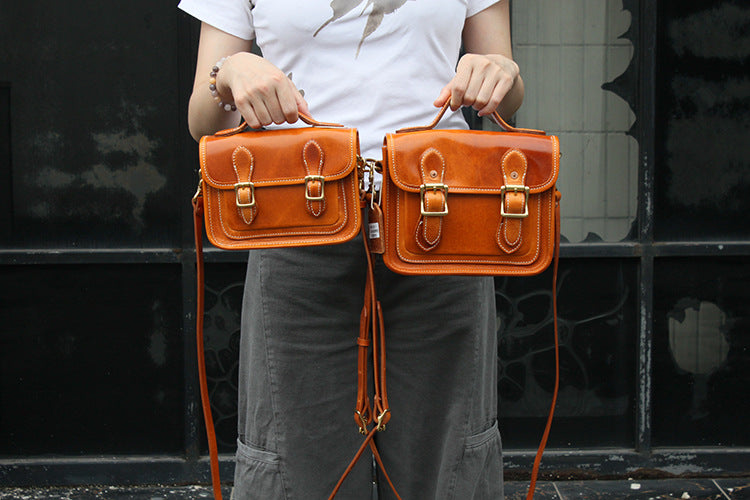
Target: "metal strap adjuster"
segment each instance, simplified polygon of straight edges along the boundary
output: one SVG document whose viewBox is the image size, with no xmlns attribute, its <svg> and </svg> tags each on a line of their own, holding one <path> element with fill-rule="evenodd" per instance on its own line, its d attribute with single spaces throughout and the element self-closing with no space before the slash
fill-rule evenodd
<svg viewBox="0 0 750 500">
<path fill-rule="evenodd" d="M 447 196 L 448 192 L 448 186 L 445 184 L 422 184 L 420 187 L 420 195 L 421 215 L 426 216 L 437 216 L 441 217 L 448 214 Z M 426 209 L 424 193 L 429 190 L 432 190 L 433 192 L 442 191 L 444 195 L 444 210 L 440 211 L 430 211 Z"/>
<path fill-rule="evenodd" d="M 305 178 L 305 198 L 310 201 L 320 201 L 324 200 L 324 176 L 320 175 L 307 175 Z M 320 187 L 320 196 L 313 196 L 310 192 L 310 181 L 319 181 L 321 186 Z"/>
<path fill-rule="evenodd" d="M 236 200 L 236 204 L 238 208 L 254 208 L 255 204 L 254 183 L 250 182 L 241 182 L 234 184 L 235 196 Z M 239 188 L 250 188 L 250 201 L 244 204 L 240 199 L 240 195 Z"/>
<path fill-rule="evenodd" d="M 377 417 L 376 426 L 377 431 L 383 431 L 386 429 L 386 425 L 383 421 L 386 416 L 389 412 L 391 410 L 387 409 L 384 409 L 382 413 Z"/>
<path fill-rule="evenodd" d="M 508 218 L 526 218 L 529 214 L 528 210 L 529 192 L 529 187 L 524 185 L 505 185 L 501 187 L 501 196 L 502 200 L 501 207 L 501 216 Z M 523 192 L 525 195 L 524 200 L 523 213 L 507 213 L 505 210 L 505 195 L 508 191 L 516 193 Z"/>
</svg>

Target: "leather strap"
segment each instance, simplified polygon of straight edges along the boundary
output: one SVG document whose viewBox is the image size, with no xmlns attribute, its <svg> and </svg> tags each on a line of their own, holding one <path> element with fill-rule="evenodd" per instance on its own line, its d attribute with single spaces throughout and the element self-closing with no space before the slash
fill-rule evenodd
<svg viewBox="0 0 750 500">
<path fill-rule="evenodd" d="M 308 212 L 315 217 L 319 217 L 325 209 L 325 199 L 324 182 L 322 174 L 325 156 L 319 143 L 314 140 L 309 140 L 303 148 L 303 162 L 306 171 L 305 192 L 307 200 L 306 204 Z"/>
<path fill-rule="evenodd" d="M 203 339 L 204 299 L 204 284 L 205 286 L 202 236 L 203 232 L 203 199 L 200 189 L 193 198 L 194 226 L 196 253 L 197 279 L 197 306 L 196 325 L 197 359 L 199 374 L 199 379 L 202 407 L 207 436 L 210 458 L 210 465 L 213 491 L 215 500 L 222 500 L 218 456 L 218 451 L 208 392 Z"/>
<path fill-rule="evenodd" d="M 235 149 L 232 155 L 232 160 L 237 182 L 235 185 L 235 194 L 237 209 L 246 224 L 252 224 L 258 210 L 255 200 L 254 186 L 252 182 L 252 178 L 254 170 L 254 158 L 251 152 L 243 146 L 240 146 Z"/>
<path fill-rule="evenodd" d="M 421 206 L 422 214 L 418 223 L 415 236 L 417 245 L 425 251 L 430 251 L 439 244 L 442 233 L 443 216 L 447 213 L 447 186 L 443 185 L 446 165 L 443 155 L 438 150 L 431 147 L 423 153 L 420 159 L 420 175 L 423 189 L 421 193 Z"/>
<path fill-rule="evenodd" d="M 375 432 L 384 431 L 391 417 L 387 395 L 386 374 L 385 332 L 381 305 L 376 295 L 373 260 L 364 223 L 362 225 L 362 235 L 367 263 L 364 304 L 360 318 L 360 335 L 357 341 L 359 347 L 358 360 L 358 391 L 354 417 L 361 433 L 367 436 L 342 475 L 328 499 L 334 498 L 346 478 L 361 457 L 365 449 L 369 446 L 382 473 L 397 498 L 401 499 L 385 468 L 374 441 Z M 374 388 L 374 405 L 370 406 L 367 396 L 367 348 L 372 345 Z M 362 200 L 362 208 L 368 205 L 369 193 Z M 372 428 L 368 429 L 369 424 L 374 424 Z"/>
<path fill-rule="evenodd" d="M 522 237 L 523 213 L 528 214 L 529 194 L 521 188 L 526 188 L 527 159 L 523 152 L 517 149 L 511 149 L 506 152 L 501 161 L 501 171 L 503 178 L 504 186 L 513 186 L 519 190 L 508 190 L 502 194 L 503 211 L 507 215 L 501 218 L 501 222 L 497 234 L 497 242 L 501 249 L 509 254 L 518 250 L 523 242 Z"/>
<path fill-rule="evenodd" d="M 557 281 L 559 257 L 560 245 L 560 208 L 559 203 L 561 196 L 560 192 L 556 190 L 555 217 L 555 231 L 553 267 L 553 283 L 552 287 L 553 309 L 554 340 L 555 350 L 555 381 L 552 401 L 545 428 L 533 465 L 529 489 L 527 495 L 527 500 L 532 500 L 533 498 L 538 474 L 542 456 L 546 446 L 552 422 L 558 394 L 560 375 L 559 342 L 557 310 Z"/>
</svg>

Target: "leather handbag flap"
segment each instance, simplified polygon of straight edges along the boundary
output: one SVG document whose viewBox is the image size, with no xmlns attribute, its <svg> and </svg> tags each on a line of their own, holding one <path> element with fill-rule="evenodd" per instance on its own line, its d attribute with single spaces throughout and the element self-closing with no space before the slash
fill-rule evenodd
<svg viewBox="0 0 750 500">
<path fill-rule="evenodd" d="M 234 134 L 230 136 L 205 136 L 200 141 L 199 151 L 203 180 L 211 187 L 222 189 L 233 189 L 240 176 L 246 181 L 247 174 L 241 172 L 251 169 L 254 187 L 304 184 L 309 176 L 322 177 L 325 182 L 344 178 L 356 168 L 358 149 L 358 135 L 356 129 L 315 127 L 315 134 L 312 140 L 308 132 L 312 128 L 299 128 L 265 131 L 261 133 L 251 131 Z"/>
<path fill-rule="evenodd" d="M 559 143 L 557 137 L 522 133 L 501 133 L 485 131 L 456 131 L 428 130 L 417 132 L 387 134 L 384 153 L 389 155 L 387 162 L 391 179 L 400 189 L 411 192 L 418 192 L 430 175 L 440 170 L 441 184 L 445 184 L 451 193 L 500 194 L 505 183 L 502 170 L 503 161 L 509 151 L 518 151 L 517 161 L 525 162 L 525 176 L 518 181 L 529 187 L 529 193 L 539 193 L 554 187 L 559 173 Z M 469 157 L 473 165 L 486 165 L 486 168 L 461 168 Z M 413 167 L 422 165 L 426 171 Z"/>
</svg>

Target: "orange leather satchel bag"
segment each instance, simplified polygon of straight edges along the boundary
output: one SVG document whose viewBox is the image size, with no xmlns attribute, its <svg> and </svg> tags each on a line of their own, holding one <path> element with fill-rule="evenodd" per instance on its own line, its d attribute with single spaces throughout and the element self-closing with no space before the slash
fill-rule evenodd
<svg viewBox="0 0 750 500">
<path fill-rule="evenodd" d="M 217 247 L 229 250 L 239 250 L 335 244 L 347 241 L 355 237 L 362 226 L 361 185 L 365 164 L 359 155 L 358 130 L 336 124 L 319 122 L 301 113 L 300 118 L 313 127 L 252 131 L 245 125 L 203 137 L 199 144 L 200 170 L 201 177 L 193 202 L 197 273 L 197 308 L 196 321 L 197 355 L 202 406 L 208 440 L 214 498 L 222 500 L 219 470 L 218 452 L 207 384 L 203 336 L 204 302 L 203 224 L 210 242 Z M 369 335 L 370 329 L 363 329 L 361 335 Z"/>
<path fill-rule="evenodd" d="M 541 273 L 554 261 L 552 282 L 555 358 L 555 383 L 547 422 L 533 465 L 527 499 L 532 499 L 542 457 L 550 431 L 559 387 L 559 352 L 557 312 L 557 275 L 560 235 L 560 194 L 556 187 L 559 170 L 560 151 L 558 137 L 546 135 L 543 131 L 510 127 L 495 111 L 491 117 L 505 132 L 466 130 L 434 130 L 448 106 L 447 102 L 430 125 L 403 129 L 386 136 L 383 148 L 383 184 L 381 196 L 382 215 L 374 219 L 385 227 L 379 242 L 385 264 L 393 271 L 409 275 L 441 274 L 526 276 Z"/>
<path fill-rule="evenodd" d="M 362 227 L 362 209 L 370 195 L 363 190 L 364 172 L 372 172 L 375 161 L 360 158 L 357 130 L 344 128 L 340 125 L 318 122 L 301 113 L 300 118 L 313 127 L 248 132 L 245 125 L 201 138 L 199 146 L 201 179 L 193 201 L 197 272 L 197 299 L 196 332 L 200 391 L 209 449 L 214 499 L 222 500 L 217 446 L 206 376 L 203 333 L 204 305 L 203 224 L 211 244 L 223 249 L 238 250 L 336 244 L 345 242 L 355 237 Z M 371 449 L 391 487 L 396 491 L 385 470 L 374 442 L 374 433 L 384 430 L 390 416 L 385 385 L 385 340 L 381 309 L 376 297 L 371 254 L 366 250 L 368 259 L 365 293 L 358 339 L 357 398 L 355 406 L 355 421 L 359 430 L 365 437 L 353 460 L 345 470 L 330 496 L 334 498 L 345 478 L 367 447 Z M 370 345 L 372 350 L 375 397 L 371 406 L 367 394 L 367 356 Z"/>
<path fill-rule="evenodd" d="M 383 152 L 384 172 L 382 203 L 385 224 L 384 239 L 384 261 L 389 268 L 403 274 L 522 275 L 540 274 L 552 262 L 558 228 L 559 194 L 556 189 L 560 156 L 558 139 L 541 131 L 512 128 L 496 113 L 492 116 L 507 132 L 433 129 L 445 111 L 446 105 L 431 125 L 400 130 L 386 136 Z"/>
<path fill-rule="evenodd" d="M 199 149 L 201 175 L 207 236 L 213 245 L 223 249 L 245 249 L 342 243 L 354 237 L 360 229 L 358 158 L 359 147 L 357 130 L 334 124 L 317 122 L 308 117 L 302 118 L 314 127 L 280 129 L 260 132 L 246 130 L 246 125 L 201 138 Z"/>
</svg>

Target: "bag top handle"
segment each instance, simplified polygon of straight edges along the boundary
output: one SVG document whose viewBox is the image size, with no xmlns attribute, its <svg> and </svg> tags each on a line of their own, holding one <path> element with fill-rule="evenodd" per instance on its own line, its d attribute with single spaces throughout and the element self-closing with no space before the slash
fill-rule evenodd
<svg viewBox="0 0 750 500">
<path fill-rule="evenodd" d="M 310 116 L 305 113 L 300 111 L 298 115 L 301 120 L 307 124 L 312 126 L 331 127 L 344 127 L 344 125 L 337 123 L 321 122 L 314 119 Z"/>
<path fill-rule="evenodd" d="M 314 127 L 345 127 L 341 124 L 317 121 L 310 116 L 303 112 L 299 111 L 298 112 L 299 119 L 305 123 Z M 218 131 L 213 135 L 217 136 L 230 136 L 245 131 L 249 127 L 244 120 L 239 126 L 234 128 Z"/>
<path fill-rule="evenodd" d="M 513 127 L 503 120 L 503 119 L 496 110 L 489 116 L 493 121 L 507 132 L 536 134 L 541 135 L 547 135 L 544 131 L 533 129 L 519 128 Z M 438 113 L 434 120 L 430 124 L 423 126 L 410 127 L 399 129 L 395 132 L 397 133 L 412 132 L 430 130 L 436 127 L 438 123 L 448 108 L 451 100 L 447 100 Z"/>
</svg>

